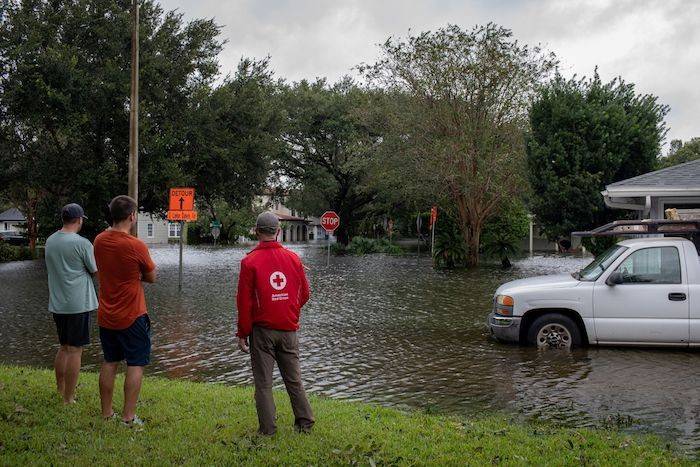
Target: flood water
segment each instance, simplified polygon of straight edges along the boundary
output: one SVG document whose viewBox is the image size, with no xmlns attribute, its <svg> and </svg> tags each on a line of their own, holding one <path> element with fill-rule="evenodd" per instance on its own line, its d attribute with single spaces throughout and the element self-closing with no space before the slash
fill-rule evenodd
<svg viewBox="0 0 700 467">
<path fill-rule="evenodd" d="M 536 275 L 574 271 L 589 261 L 581 258 L 534 257 L 518 261 L 508 273 L 489 267 L 463 272 L 432 271 L 429 258 L 413 256 L 398 257 L 376 256 L 332 258 L 331 268 L 325 266 L 325 249 L 312 246 L 293 246 L 310 268 L 312 299 L 303 311 L 300 339 L 303 375 L 309 391 L 325 396 L 461 415 L 473 415 L 496 411 L 528 418 L 550 420 L 569 426 L 598 426 L 621 422 L 624 430 L 657 433 L 693 455 L 700 453 L 700 352 L 603 348 L 589 348 L 570 353 L 547 352 L 496 343 L 490 339 L 485 322 L 495 288 L 504 281 Z M 238 384 L 252 384 L 248 357 L 236 351 L 234 295 L 240 260 L 246 249 L 192 248 L 185 249 L 185 287 L 180 295 L 177 290 L 177 249 L 173 247 L 152 248 L 152 255 L 159 268 L 159 284 L 145 286 L 153 327 L 153 362 L 147 373 L 177 378 Z M 48 293 L 44 261 L 0 264 L 0 362 L 50 367 L 56 348 L 55 327 L 46 309 Z M 93 323 L 93 342 L 86 350 L 86 367 L 97 370 L 101 356 L 96 330 Z"/>
</svg>

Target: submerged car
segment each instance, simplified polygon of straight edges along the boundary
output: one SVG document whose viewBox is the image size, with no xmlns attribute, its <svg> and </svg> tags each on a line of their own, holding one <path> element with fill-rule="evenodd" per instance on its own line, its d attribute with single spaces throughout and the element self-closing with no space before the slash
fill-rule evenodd
<svg viewBox="0 0 700 467">
<path fill-rule="evenodd" d="M 540 348 L 568 349 L 585 345 L 610 345 L 700 347 L 700 261 L 696 245 L 688 239 L 678 237 L 633 238 L 620 242 L 597 257 L 582 270 L 569 275 L 543 276 L 512 281 L 502 285 L 495 292 L 492 311 L 487 319 L 492 334 L 498 340 L 536 346 Z M 680 228 L 680 233 L 687 232 L 689 228 Z M 661 220 L 655 224 L 671 225 Z M 677 232 L 668 227 L 664 232 Z M 695 227 L 700 231 L 700 220 Z"/>
</svg>

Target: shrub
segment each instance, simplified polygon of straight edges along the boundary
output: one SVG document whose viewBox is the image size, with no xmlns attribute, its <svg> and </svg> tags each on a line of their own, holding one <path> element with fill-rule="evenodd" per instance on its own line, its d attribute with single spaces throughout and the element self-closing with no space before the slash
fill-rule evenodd
<svg viewBox="0 0 700 467">
<path fill-rule="evenodd" d="M 455 220 L 444 212 L 436 226 L 435 246 L 433 259 L 436 267 L 441 268 L 454 268 L 466 266 L 467 256 L 467 246 L 463 238 Z"/>
<path fill-rule="evenodd" d="M 18 249 L 3 242 L 0 242 L 0 261 L 4 262 L 9 261 L 14 261 L 18 260 Z"/>
<path fill-rule="evenodd" d="M 4 242 L 0 242 L 0 262 L 17 261 L 25 260 L 29 260 L 36 259 L 29 248 L 24 246 L 21 247 L 10 245 Z"/>
<path fill-rule="evenodd" d="M 486 225 L 483 231 L 482 238 L 483 251 L 488 256 L 500 260 L 503 268 L 509 268 L 511 265 L 510 258 L 518 254 L 522 239 L 527 236 L 529 227 L 529 222 L 527 210 L 520 200 L 514 200 L 504 205 L 499 214 L 493 217 Z"/>
<path fill-rule="evenodd" d="M 334 253 L 339 254 L 364 255 L 369 254 L 381 253 L 393 255 L 398 255 L 403 254 L 403 249 L 397 245 L 393 244 L 387 239 L 379 239 L 377 240 L 359 236 L 355 236 L 351 241 L 346 248 L 338 244 L 333 245 L 333 249 Z"/>
</svg>

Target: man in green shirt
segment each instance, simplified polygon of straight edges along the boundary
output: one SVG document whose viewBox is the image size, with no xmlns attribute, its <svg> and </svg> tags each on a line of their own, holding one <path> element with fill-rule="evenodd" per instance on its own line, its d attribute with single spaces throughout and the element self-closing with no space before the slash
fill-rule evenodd
<svg viewBox="0 0 700 467">
<path fill-rule="evenodd" d="M 73 203 L 63 207 L 62 212 L 63 228 L 50 236 L 46 241 L 45 260 L 48 273 L 49 299 L 48 309 L 52 313 L 57 329 L 60 346 L 54 362 L 57 388 L 65 404 L 75 403 L 75 395 L 81 363 L 82 347 L 90 343 L 89 326 L 89 312 L 98 308 L 98 302 L 91 276 L 97 272 L 92 243 L 78 234 L 82 227 L 85 216 L 82 207 Z"/>
</svg>

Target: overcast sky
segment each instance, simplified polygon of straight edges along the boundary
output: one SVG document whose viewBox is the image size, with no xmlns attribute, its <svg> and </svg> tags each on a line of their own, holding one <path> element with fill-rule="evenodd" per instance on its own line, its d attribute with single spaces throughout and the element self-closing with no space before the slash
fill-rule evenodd
<svg viewBox="0 0 700 467">
<path fill-rule="evenodd" d="M 561 63 L 561 71 L 566 75 L 591 76 L 596 65 L 602 78 L 608 80 L 618 76 L 636 84 L 638 91 L 658 95 L 661 102 L 672 107 L 666 121 L 670 129 L 667 140 L 700 136 L 700 1 L 696 0 L 444 0 L 437 1 L 382 0 L 160 0 L 165 9 L 178 9 L 188 18 L 214 18 L 223 28 L 223 36 L 228 42 L 220 57 L 223 73 L 231 73 L 242 56 L 259 57 L 270 55 L 277 76 L 290 80 L 323 77 L 335 80 L 346 74 L 353 74 L 353 67 L 362 62 L 372 62 L 378 55 L 377 45 L 391 35 L 404 37 L 410 29 L 417 32 L 436 29 L 450 22 L 466 28 L 492 21 L 513 30 L 516 38 L 529 44 L 539 44 L 556 53 Z"/>
</svg>

